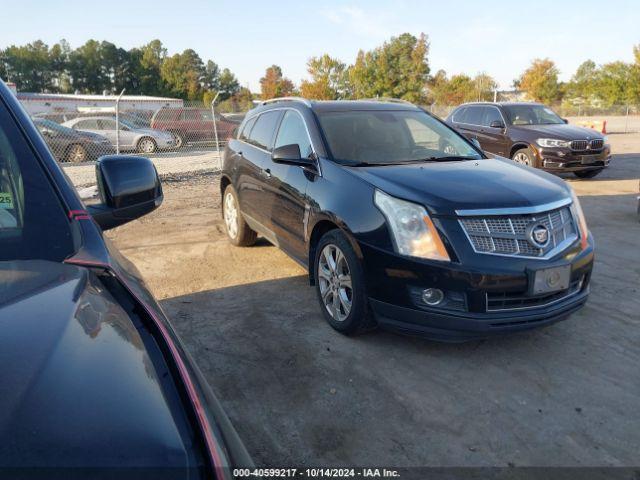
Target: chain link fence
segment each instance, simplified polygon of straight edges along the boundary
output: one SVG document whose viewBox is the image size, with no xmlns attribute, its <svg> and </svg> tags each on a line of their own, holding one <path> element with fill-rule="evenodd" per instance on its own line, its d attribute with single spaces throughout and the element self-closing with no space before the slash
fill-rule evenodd
<svg viewBox="0 0 640 480">
<path fill-rule="evenodd" d="M 136 96 L 65 95 L 17 93 L 18 97 L 28 111 L 56 159 L 61 163 L 76 185 L 82 187 L 96 183 L 93 162 L 101 156 L 109 154 L 142 155 L 152 158 L 161 176 L 187 178 L 191 174 L 217 173 L 221 165 L 221 152 L 228 139 L 234 135 L 247 111 L 236 111 L 226 102 L 223 114 L 213 101 L 209 106 L 201 102 L 159 97 Z M 572 123 L 579 124 L 595 119 L 606 121 L 607 133 L 640 132 L 640 105 L 618 105 L 602 108 L 566 105 L 553 106 L 554 110 Z M 446 118 L 456 106 L 432 104 L 423 107 L 441 118 Z"/>
<path fill-rule="evenodd" d="M 187 101 L 162 97 L 78 95 L 18 94 L 18 98 L 32 118 L 54 156 L 61 164 L 76 186 L 80 188 L 95 184 L 94 161 L 101 156 L 110 154 L 141 155 L 152 159 L 161 177 L 176 177 L 185 178 L 192 174 L 205 174 L 219 171 L 221 164 L 221 153 L 227 141 L 235 132 L 244 117 L 244 112 L 220 113 L 213 104 L 206 105 L 201 101 Z"/>
</svg>

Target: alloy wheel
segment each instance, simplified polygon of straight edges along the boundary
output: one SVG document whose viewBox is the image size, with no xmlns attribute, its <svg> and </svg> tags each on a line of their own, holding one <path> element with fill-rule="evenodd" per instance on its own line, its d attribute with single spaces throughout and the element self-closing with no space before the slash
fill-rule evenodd
<svg viewBox="0 0 640 480">
<path fill-rule="evenodd" d="M 323 303 L 327 311 L 332 318 L 337 321 L 342 322 L 348 317 L 352 307 L 353 296 L 352 279 L 350 269 L 346 257 L 339 247 L 334 244 L 328 244 L 323 249 L 320 255 L 318 266 L 318 277 L 320 293 Z"/>
<path fill-rule="evenodd" d="M 152 139 L 145 138 L 140 141 L 139 146 L 140 150 L 144 153 L 149 154 L 154 152 L 156 147 L 155 148 L 155 144 Z"/>
<path fill-rule="evenodd" d="M 68 161 L 77 163 L 86 161 L 87 153 L 84 147 L 80 145 L 73 145 L 70 149 L 68 155 Z"/>
<path fill-rule="evenodd" d="M 229 236 L 233 239 L 235 239 L 238 233 L 238 211 L 236 203 L 235 198 L 232 193 L 228 191 L 225 196 L 224 201 L 224 219 L 227 229 Z"/>
<path fill-rule="evenodd" d="M 532 165 L 531 164 L 529 156 L 526 153 L 522 152 L 518 152 L 514 155 L 513 159 L 516 163 L 528 166 Z"/>
</svg>

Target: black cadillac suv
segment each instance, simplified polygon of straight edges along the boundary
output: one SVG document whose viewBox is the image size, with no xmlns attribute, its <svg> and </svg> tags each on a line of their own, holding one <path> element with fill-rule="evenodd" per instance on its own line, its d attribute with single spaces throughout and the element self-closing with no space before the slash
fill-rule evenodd
<svg viewBox="0 0 640 480">
<path fill-rule="evenodd" d="M 226 147 L 221 179 L 222 212 L 230 242 L 242 246 L 252 245 L 259 233 L 309 270 L 309 282 L 315 285 L 321 310 L 332 327 L 346 334 L 377 326 L 451 342 L 532 328 L 560 320 L 579 309 L 587 299 L 594 255 L 593 246 L 578 199 L 567 184 L 558 177 L 503 159 L 488 159 L 476 145 L 443 122 L 411 104 L 395 101 L 346 101 L 312 102 L 304 99 L 291 98 L 265 102 L 247 114 L 235 137 Z"/>
<path fill-rule="evenodd" d="M 570 125 L 545 105 L 534 103 L 483 103 L 464 104 L 455 109 L 449 116 L 446 121 L 468 138 L 477 140 L 485 152 L 512 159 L 516 162 L 555 173 L 570 172 L 581 178 L 593 178 L 609 165 L 611 153 L 606 137 L 591 129 Z"/>
</svg>

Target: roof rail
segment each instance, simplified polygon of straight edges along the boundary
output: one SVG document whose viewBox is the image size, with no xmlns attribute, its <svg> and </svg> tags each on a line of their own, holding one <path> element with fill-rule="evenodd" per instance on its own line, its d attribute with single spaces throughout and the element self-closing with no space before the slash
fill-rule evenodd
<svg viewBox="0 0 640 480">
<path fill-rule="evenodd" d="M 368 98 L 358 99 L 358 101 L 376 101 L 380 102 L 397 103 L 401 103 L 415 106 L 413 103 L 406 100 L 388 97 L 377 97 L 373 98 Z"/>
<path fill-rule="evenodd" d="M 265 105 L 270 103 L 274 103 L 286 101 L 298 102 L 302 103 L 308 107 L 312 106 L 310 101 L 307 99 L 300 97 L 294 97 L 288 96 L 290 97 L 279 97 L 266 100 L 261 102 L 261 105 Z"/>
</svg>

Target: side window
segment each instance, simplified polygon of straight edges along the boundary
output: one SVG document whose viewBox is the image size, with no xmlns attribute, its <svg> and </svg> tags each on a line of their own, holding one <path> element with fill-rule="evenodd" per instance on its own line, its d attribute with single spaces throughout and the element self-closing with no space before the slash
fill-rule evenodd
<svg viewBox="0 0 640 480">
<path fill-rule="evenodd" d="M 116 122 L 110 119 L 102 119 L 97 121 L 97 129 L 100 130 L 115 130 Z"/>
<path fill-rule="evenodd" d="M 484 107 L 478 106 L 469 106 L 465 115 L 465 123 L 471 125 L 482 125 L 482 119 L 484 112 Z"/>
<path fill-rule="evenodd" d="M 255 123 L 257 117 L 253 117 L 248 120 L 243 127 L 239 136 L 239 139 L 243 141 L 248 142 L 249 134 L 250 133 L 252 128 Z"/>
<path fill-rule="evenodd" d="M 98 125 L 97 120 L 93 119 L 88 119 L 86 120 L 82 120 L 77 123 L 74 127 L 74 129 L 81 130 L 97 130 L 99 129 Z"/>
<path fill-rule="evenodd" d="M 0 261 L 39 259 L 60 262 L 73 253 L 75 249 L 70 223 L 59 199 L 14 121 L 0 101 Z"/>
<path fill-rule="evenodd" d="M 298 113 L 291 110 L 287 110 L 281 122 L 274 148 L 286 145 L 297 144 L 300 149 L 301 157 L 306 158 L 310 156 L 313 151 L 309 137 L 303 120 Z"/>
<path fill-rule="evenodd" d="M 497 121 L 502 121 L 502 118 L 497 108 L 493 107 L 485 107 L 484 110 L 485 110 L 482 125 L 486 126 L 490 126 L 492 122 Z"/>
<path fill-rule="evenodd" d="M 452 117 L 453 122 L 458 123 L 465 123 L 465 120 L 466 112 L 468 109 L 468 107 L 462 107 L 455 111 L 455 112 Z"/>
<path fill-rule="evenodd" d="M 273 140 L 277 123 L 281 115 L 281 111 L 270 111 L 264 113 L 259 116 L 249 136 L 249 142 L 257 147 L 270 151 L 273 145 Z"/>
</svg>

